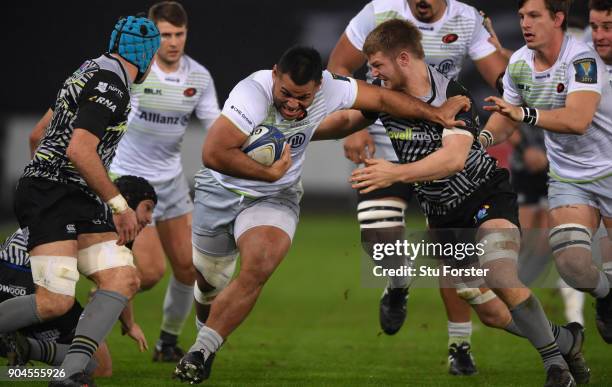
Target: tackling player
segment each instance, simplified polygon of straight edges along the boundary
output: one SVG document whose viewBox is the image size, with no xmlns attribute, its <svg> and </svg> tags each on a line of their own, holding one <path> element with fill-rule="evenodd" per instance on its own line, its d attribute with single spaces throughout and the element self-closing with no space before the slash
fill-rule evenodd
<svg viewBox="0 0 612 387">
<path fill-rule="evenodd" d="M 557 0 L 520 0 L 519 14 L 526 45 L 513 55 L 504 78 L 504 98 L 490 97 L 486 99 L 495 104 L 484 108 L 500 114 L 493 114 L 481 136 L 486 144 L 501 142 L 511 134 L 519 121 L 545 130 L 550 179 L 548 195 L 549 203 L 549 224 L 552 228 L 549 237 L 557 268 L 561 276 L 570 286 L 589 293 L 596 298 L 596 321 L 599 332 L 606 342 L 612 343 L 612 293 L 610 289 L 612 274 L 599 270 L 592 262 L 591 249 L 592 237 L 602 218 L 610 238 L 612 231 L 612 158 L 609 152 L 612 147 L 612 87 L 607 76 L 604 62 L 588 46 L 565 33 L 569 1 Z M 603 31 L 593 32 L 595 45 L 603 58 L 610 58 Z M 592 25 L 604 28 L 606 19 L 597 19 L 606 11 L 591 10 Z"/>
<path fill-rule="evenodd" d="M 201 327 L 196 341 L 177 366 L 175 376 L 195 384 L 208 377 L 215 354 L 225 339 L 238 327 L 251 311 L 265 283 L 288 252 L 299 217 L 299 203 L 302 193 L 300 179 L 306 148 L 321 121 L 332 112 L 353 107 L 371 110 L 385 110 L 402 117 L 423 117 L 447 126 L 462 124 L 453 118 L 457 112 L 468 107 L 469 101 L 464 97 L 456 97 L 440 108 L 434 108 L 414 98 L 324 71 L 319 53 L 312 48 L 294 47 L 285 52 L 273 69 L 257 71 L 236 85 L 225 104 L 221 115 L 214 123 L 206 139 L 203 150 L 204 167 L 196 176 L 196 193 L 193 231 L 194 261 L 197 271 L 196 302 L 201 305 L 211 305 L 208 317 L 198 308 L 198 323 Z M 243 153 L 241 147 L 255 128 L 263 124 L 275 126 L 286 136 L 287 142 L 281 158 L 268 167 L 258 163 Z M 238 253 L 242 259 L 239 275 L 230 283 Z"/>
<path fill-rule="evenodd" d="M 30 361 L 41 361 L 50 365 L 59 366 L 65 358 L 74 335 L 76 326 L 83 309 L 77 300 L 69 311 L 60 317 L 33 326 L 22 328 L 17 332 L 0 335 L 0 355 L 9 358 L 9 365 L 21 366 Z M 32 279 L 27 243 L 22 232 L 20 228 L 0 245 L 0 302 L 21 295 L 34 294 L 35 286 Z M 135 213 L 141 230 L 151 221 L 153 210 L 157 201 L 154 189 L 145 179 L 134 176 L 124 176 L 114 181 L 119 190 Z M 112 362 L 107 345 L 103 341 L 84 371 L 87 375 L 108 377 L 112 375 Z M 146 339 L 139 325 L 135 323 L 130 304 L 120 315 L 122 331 L 137 342 L 141 351 L 147 349 Z"/>
<path fill-rule="evenodd" d="M 546 386 L 575 386 L 570 370 L 588 381 L 588 371 L 581 353 L 583 336 L 581 325 L 574 323 L 565 328 L 549 323 L 539 302 L 518 279 L 516 262 L 520 245 L 520 238 L 516 195 L 511 189 L 508 170 L 499 168 L 477 140 L 479 128 L 477 116 L 473 107 L 469 112 L 459 114 L 457 118 L 466 122 L 465 128 L 447 127 L 423 120 L 403 119 L 390 114 L 353 111 L 345 114 L 348 126 L 364 126 L 379 118 L 385 126 L 401 164 L 397 164 L 381 159 L 365 159 L 366 166 L 354 171 L 351 178 L 354 187 L 366 193 L 400 182 L 406 184 L 417 183 L 415 190 L 430 229 L 440 243 L 480 243 L 484 252 L 476 258 L 482 267 L 490 271 L 484 278 L 469 278 L 471 288 L 486 286 L 493 289 L 510 310 L 503 327 L 510 332 L 527 338 L 540 354 L 547 372 Z M 369 34 L 364 44 L 364 51 L 378 83 L 395 90 L 402 90 L 436 107 L 452 96 L 468 94 L 463 87 L 426 65 L 418 29 L 408 21 L 392 20 L 381 24 Z M 465 262 L 451 257 L 444 257 L 455 265 L 464 266 Z M 405 128 L 411 128 L 410 136 L 405 136 Z M 319 130 L 328 130 L 325 121 Z"/>
<path fill-rule="evenodd" d="M 490 86 L 495 87 L 508 62 L 506 58 L 488 41 L 491 37 L 483 25 L 483 18 L 475 8 L 455 0 L 374 0 L 369 3 L 351 21 L 332 52 L 328 66 L 328 70 L 344 75 L 351 75 L 367 61 L 362 50 L 367 35 L 378 25 L 387 20 L 397 18 L 410 21 L 421 31 L 426 62 L 451 79 L 456 79 L 460 73 L 465 59 L 468 55 L 481 75 Z M 366 194 L 358 194 L 358 218 L 360 222 L 362 244 L 379 242 L 391 243 L 404 238 L 405 223 L 404 214 L 412 193 L 412 186 L 403 184 L 399 184 Z M 458 292 L 441 276 L 440 290 L 448 318 L 449 373 L 457 375 L 468 375 L 477 372 L 471 354 L 470 338 L 472 331 L 469 306 L 463 299 L 471 297 L 468 288 Z M 345 156 L 357 164 L 362 163 L 368 153 L 371 157 L 376 149 L 377 156 L 393 162 L 399 161 L 384 128 L 378 120 L 374 125 L 345 139 Z M 381 327 L 386 334 L 394 334 L 401 328 L 406 316 L 406 300 L 410 283 L 408 277 L 390 277 L 388 286 L 383 293 L 379 309 Z M 490 291 L 488 296 L 471 300 L 478 303 L 477 310 L 482 311 L 482 316 L 494 315 L 496 310 L 503 306 Z M 398 266 L 407 265 L 404 257 L 396 260 Z"/>
<path fill-rule="evenodd" d="M 141 277 L 141 288 L 150 289 L 164 276 L 167 255 L 173 270 L 164 299 L 161 332 L 153 354 L 153 361 L 177 362 L 185 353 L 177 346 L 177 339 L 190 312 L 193 302 L 195 275 L 192 258 L 191 229 L 193 204 L 181 162 L 181 144 L 190 118 L 193 113 L 200 119 L 206 130 L 219 115 L 219 107 L 212 77 L 206 68 L 184 53 L 188 29 L 187 13 L 179 3 L 174 1 L 164 1 L 154 4 L 149 11 L 149 18 L 155 22 L 161 36 L 161 43 L 151 68 L 151 73 L 143 83 L 132 87 L 131 100 L 132 109 L 128 118 L 128 130 L 120 143 L 110 169 L 114 175 L 136 175 L 144 177 L 155 187 L 159 200 L 154 213 L 154 224 L 147 228 L 136 238 L 133 249 Z"/>
<path fill-rule="evenodd" d="M 138 223 L 134 212 L 109 178 L 107 172 L 119 141 L 124 133 L 129 109 L 129 87 L 133 82 L 140 83 L 146 78 L 153 57 L 159 45 L 159 33 L 154 24 L 146 18 L 130 16 L 118 21 L 112 31 L 108 52 L 97 58 L 85 61 L 63 84 L 58 94 L 51 121 L 31 161 L 26 167 L 16 190 L 15 212 L 27 243 L 34 283 L 38 285 L 35 294 L 12 298 L 0 304 L 0 333 L 10 332 L 63 315 L 72 308 L 79 272 L 95 281 L 98 289 L 84 310 L 78 323 L 73 341 L 61 366 L 66 372 L 66 379 L 53 381 L 51 385 L 82 385 L 90 382 L 83 371 L 98 346 L 104 339 L 139 286 L 139 281 L 130 250 L 123 246 L 134 239 L 138 230 Z"/>
</svg>

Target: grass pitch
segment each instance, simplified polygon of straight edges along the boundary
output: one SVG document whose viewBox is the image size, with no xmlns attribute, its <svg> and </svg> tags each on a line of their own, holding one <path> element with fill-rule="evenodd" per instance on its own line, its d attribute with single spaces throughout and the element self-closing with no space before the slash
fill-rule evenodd
<svg viewBox="0 0 612 387">
<path fill-rule="evenodd" d="M 484 327 L 474 315 L 473 351 L 480 372 L 472 377 L 455 377 L 448 375 L 446 363 L 447 334 L 446 319 L 437 289 L 415 289 L 411 291 L 408 306 L 408 318 L 402 330 L 396 336 L 386 336 L 381 332 L 378 322 L 378 300 L 382 290 L 364 288 L 361 283 L 361 254 L 358 225 L 352 216 L 304 216 L 300 223 L 291 251 L 266 286 L 251 315 L 223 346 L 216 359 L 210 379 L 202 384 L 210 386 L 453 386 L 543 386 L 544 376 L 538 354 L 526 341 L 504 332 Z M 95 383 L 100 386 L 179 386 L 180 382 L 170 379 L 174 364 L 151 363 L 151 351 L 139 354 L 136 344 L 120 334 L 118 323 L 108 339 L 113 361 L 114 376 L 109 379 L 98 378 Z M 590 386 L 608 386 L 612 384 L 612 346 L 606 345 L 596 332 L 592 299 L 588 296 L 585 311 L 587 335 L 585 355 L 593 371 Z M 161 307 L 168 276 L 152 290 L 138 295 L 135 300 L 136 317 L 146 334 L 151 349 L 158 335 L 161 318 Z M 537 292 L 549 315 L 555 322 L 563 322 L 562 303 L 555 290 L 546 289 Z M 195 338 L 196 330 L 191 316 L 179 340 L 183 348 L 188 348 Z M 79 296 L 82 301 L 90 285 L 85 279 L 79 283 Z M 19 382 L 17 386 L 42 385 L 46 383 Z"/>
</svg>

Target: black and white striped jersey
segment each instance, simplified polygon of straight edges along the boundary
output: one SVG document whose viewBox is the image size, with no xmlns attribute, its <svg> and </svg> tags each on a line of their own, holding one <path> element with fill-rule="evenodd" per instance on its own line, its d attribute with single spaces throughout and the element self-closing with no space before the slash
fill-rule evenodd
<svg viewBox="0 0 612 387">
<path fill-rule="evenodd" d="M 496 160 L 488 155 L 478 140 L 479 128 L 479 121 L 475 106 L 472 101 L 472 108 L 467 112 L 460 113 L 457 117 L 467 123 L 465 129 L 475 137 L 464 168 L 461 172 L 442 179 L 414 184 L 421 207 L 427 216 L 443 215 L 460 204 L 482 184 L 489 179 L 496 167 Z M 400 119 L 385 113 L 373 114 L 364 111 L 364 116 L 370 119 L 380 118 L 387 132 L 400 163 L 408 163 L 418 161 L 441 148 L 444 128 L 440 125 L 429 121 L 413 119 Z M 428 67 L 432 88 L 429 96 L 420 99 L 434 106 L 440 106 L 450 97 L 458 95 L 470 96 L 466 89 L 455 81 L 448 79 L 435 69 Z M 373 83 L 381 85 L 380 79 Z"/>
<path fill-rule="evenodd" d="M 98 58 L 85 61 L 71 76 L 66 79 L 57 95 L 53 108 L 53 115 L 50 125 L 47 127 L 33 158 L 25 168 L 22 177 L 36 177 L 76 185 L 93 198 L 98 198 L 66 156 L 66 150 L 72 137 L 74 129 L 79 128 L 88 130 L 100 139 L 97 149 L 97 153 L 107 170 L 115 153 L 116 148 L 127 127 L 127 119 L 130 108 L 129 89 L 131 82 L 119 60 L 107 54 Z"/>
<path fill-rule="evenodd" d="M 14 265 L 26 267 L 30 267 L 29 256 L 27 249 L 27 239 L 21 229 L 17 229 L 14 233 L 5 240 L 0 246 L 0 261 L 4 261 Z"/>
</svg>

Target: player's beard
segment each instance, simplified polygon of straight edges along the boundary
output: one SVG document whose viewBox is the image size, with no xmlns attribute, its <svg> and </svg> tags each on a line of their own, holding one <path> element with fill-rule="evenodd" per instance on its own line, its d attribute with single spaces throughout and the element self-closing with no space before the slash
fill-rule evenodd
<svg viewBox="0 0 612 387">
<path fill-rule="evenodd" d="M 419 18 L 418 19 L 423 22 L 430 22 L 432 19 L 434 15 L 433 14 L 433 10 L 432 6 L 428 2 L 421 0 L 415 4 Z M 427 13 L 423 13 L 424 10 Z"/>
</svg>

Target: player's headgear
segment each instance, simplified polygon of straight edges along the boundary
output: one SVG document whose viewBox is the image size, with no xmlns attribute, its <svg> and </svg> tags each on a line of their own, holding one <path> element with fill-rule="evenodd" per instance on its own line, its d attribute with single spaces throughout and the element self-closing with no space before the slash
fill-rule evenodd
<svg viewBox="0 0 612 387">
<path fill-rule="evenodd" d="M 128 16 L 120 19 L 113 28 L 109 44 L 109 53 L 117 53 L 126 60 L 137 67 L 138 71 L 135 82 L 139 84 L 160 45 L 160 35 L 158 29 L 152 21 L 142 16 Z"/>
<path fill-rule="evenodd" d="M 155 190 L 147 180 L 141 177 L 129 175 L 118 177 L 114 182 L 132 209 L 135 210 L 140 202 L 144 200 L 152 200 L 156 205 L 157 201 L 157 196 Z"/>
</svg>

